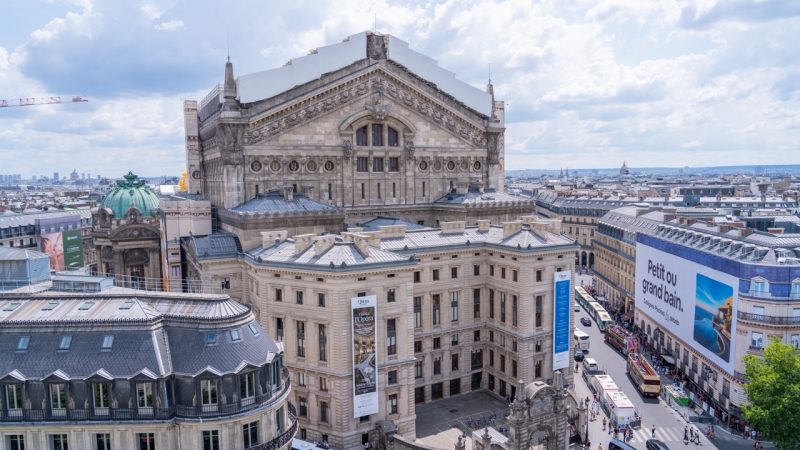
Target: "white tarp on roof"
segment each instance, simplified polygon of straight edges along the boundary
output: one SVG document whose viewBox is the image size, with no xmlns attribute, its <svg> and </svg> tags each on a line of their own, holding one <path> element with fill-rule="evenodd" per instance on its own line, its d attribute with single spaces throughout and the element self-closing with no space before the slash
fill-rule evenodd
<svg viewBox="0 0 800 450">
<path fill-rule="evenodd" d="M 287 65 L 277 68 L 241 76 L 237 80 L 237 93 L 240 103 L 250 103 L 270 98 L 295 87 L 319 78 L 324 74 L 340 69 L 367 57 L 367 33 L 363 32 L 349 37 L 343 42 L 319 48 L 315 53 L 293 59 Z M 435 84 L 439 89 L 452 96 L 474 110 L 487 116 L 491 114 L 491 95 L 455 78 L 455 74 L 438 66 L 436 61 L 410 49 L 407 43 L 389 34 L 387 55 L 389 59 L 403 66 L 416 75 Z"/>
</svg>

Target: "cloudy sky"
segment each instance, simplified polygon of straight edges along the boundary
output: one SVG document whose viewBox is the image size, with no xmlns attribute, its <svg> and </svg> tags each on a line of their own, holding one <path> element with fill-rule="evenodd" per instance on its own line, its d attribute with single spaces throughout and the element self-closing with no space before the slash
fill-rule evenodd
<svg viewBox="0 0 800 450">
<path fill-rule="evenodd" d="M 800 2 L 777 0 L 676 1 L 662 0 L 490 1 L 486 0 L 402 1 L 273 1 L 1 0 L 0 5 L 0 98 L 86 95 L 90 103 L 0 109 L 0 173 L 47 174 L 73 170 L 115 177 L 131 169 L 143 175 L 178 174 L 184 165 L 182 99 L 201 99 L 223 76 L 227 40 L 237 75 L 276 67 L 315 48 L 374 27 L 409 42 L 412 48 L 432 57 L 464 81 L 483 88 L 490 71 L 497 97 L 507 101 L 507 168 L 618 167 L 625 159 L 631 167 L 799 163 L 800 151 Z"/>
</svg>

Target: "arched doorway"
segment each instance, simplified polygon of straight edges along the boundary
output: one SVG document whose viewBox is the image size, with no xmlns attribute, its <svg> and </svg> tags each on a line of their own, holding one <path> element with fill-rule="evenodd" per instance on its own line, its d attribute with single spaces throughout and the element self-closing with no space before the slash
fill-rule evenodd
<svg viewBox="0 0 800 450">
<path fill-rule="evenodd" d="M 588 267 L 591 269 L 593 269 L 594 263 L 594 255 L 592 251 L 590 254 L 589 252 L 589 262 Z"/>
<path fill-rule="evenodd" d="M 579 264 L 583 267 L 587 267 L 587 256 L 586 252 L 581 252 L 581 264 Z"/>
</svg>

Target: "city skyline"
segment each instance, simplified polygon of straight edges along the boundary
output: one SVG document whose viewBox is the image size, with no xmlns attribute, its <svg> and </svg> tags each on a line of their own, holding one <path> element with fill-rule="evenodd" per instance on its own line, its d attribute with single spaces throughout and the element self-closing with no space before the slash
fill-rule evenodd
<svg viewBox="0 0 800 450">
<path fill-rule="evenodd" d="M 566 7 L 556 4 L 527 2 L 410 4 L 344 2 L 333 5 L 282 5 L 263 11 L 251 5 L 233 4 L 218 12 L 211 5 L 107 2 L 99 5 L 87 0 L 58 3 L 4 5 L 8 16 L 19 17 L 0 34 L 0 98 L 86 95 L 88 103 L 0 109 L 3 142 L 0 163 L 9 173 L 44 174 L 67 167 L 111 176 L 132 170 L 145 176 L 179 173 L 185 166 L 181 111 L 182 99 L 203 97 L 221 79 L 228 44 L 236 75 L 274 68 L 317 47 L 337 43 L 348 36 L 373 27 L 408 41 L 413 49 L 429 55 L 464 81 L 482 89 L 491 73 L 496 96 L 507 101 L 506 168 L 564 168 L 579 169 L 608 167 L 625 160 L 630 167 L 783 164 L 794 162 L 800 130 L 798 107 L 800 78 L 795 49 L 789 43 L 797 40 L 800 7 L 762 2 L 731 2 L 684 6 L 670 3 L 625 5 L 614 2 Z"/>
</svg>

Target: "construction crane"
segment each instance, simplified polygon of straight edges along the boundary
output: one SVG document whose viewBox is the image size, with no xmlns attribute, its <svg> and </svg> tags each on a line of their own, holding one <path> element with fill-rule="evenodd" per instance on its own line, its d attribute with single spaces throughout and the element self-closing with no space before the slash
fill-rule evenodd
<svg viewBox="0 0 800 450">
<path fill-rule="evenodd" d="M 0 108 L 13 107 L 43 105 L 69 103 L 82 103 L 90 101 L 84 96 L 73 96 L 71 100 L 63 99 L 59 96 L 51 96 L 53 97 L 41 98 L 20 98 L 17 100 L 10 100 L 0 99 Z"/>
</svg>

